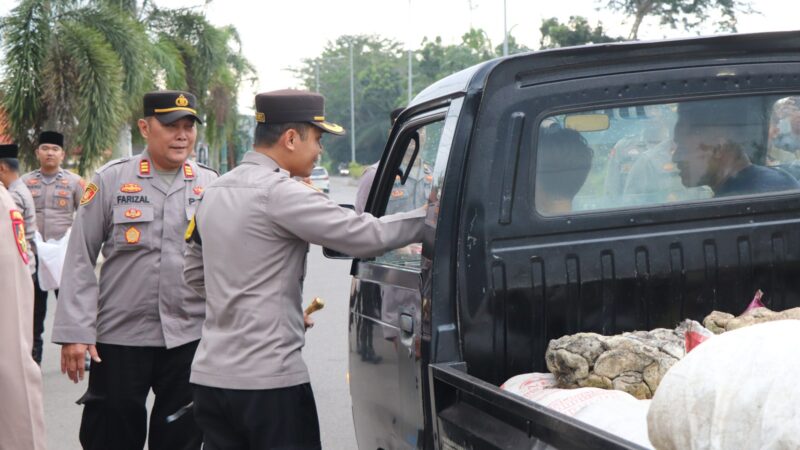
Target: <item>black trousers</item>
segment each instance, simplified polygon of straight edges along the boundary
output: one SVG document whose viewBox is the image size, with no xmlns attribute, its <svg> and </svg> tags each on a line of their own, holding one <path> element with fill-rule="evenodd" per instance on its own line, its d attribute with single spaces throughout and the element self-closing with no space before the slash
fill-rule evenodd
<svg viewBox="0 0 800 450">
<path fill-rule="evenodd" d="M 263 390 L 233 390 L 194 385 L 194 413 L 196 420 L 204 435 L 204 450 L 321 450 L 319 425 L 313 392 L 309 383 L 300 385 L 286 388 Z"/>
<path fill-rule="evenodd" d="M 34 274 L 33 278 L 34 286 L 34 307 L 33 330 L 33 340 L 32 355 L 37 364 L 41 365 L 43 354 L 43 341 L 42 337 L 44 330 L 44 325 L 47 308 L 47 303 L 48 291 L 44 291 L 40 288 L 37 275 Z M 39 269 L 38 257 L 37 255 L 36 265 L 37 269 L 37 274 Z M 58 295 L 59 290 L 55 290 L 56 298 Z"/>
<path fill-rule="evenodd" d="M 152 388 L 155 398 L 149 426 L 149 448 L 153 450 L 185 450 L 201 448 L 202 435 L 191 413 L 169 418 L 192 402 L 192 388 L 189 382 L 190 367 L 199 340 L 171 349 L 160 347 L 134 347 L 104 344 L 96 344 L 102 363 L 91 362 L 88 391 L 77 403 L 84 405 L 79 437 L 83 448 L 89 450 L 142 450 L 148 434 L 146 400 L 148 392 Z"/>
</svg>

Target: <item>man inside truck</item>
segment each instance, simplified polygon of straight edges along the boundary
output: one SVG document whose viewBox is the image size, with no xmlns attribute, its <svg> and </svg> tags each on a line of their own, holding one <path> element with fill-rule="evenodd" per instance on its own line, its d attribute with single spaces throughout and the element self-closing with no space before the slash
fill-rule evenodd
<svg viewBox="0 0 800 450">
<path fill-rule="evenodd" d="M 582 135 L 577 131 L 551 124 L 548 128 L 542 128 L 539 140 L 535 196 L 535 200 L 538 210 L 547 215 L 553 215 L 572 212 L 572 200 L 583 186 L 586 180 L 592 165 L 593 152 Z"/>
<path fill-rule="evenodd" d="M 793 190 L 800 189 L 800 184 L 789 174 L 779 169 L 753 164 L 749 155 L 758 154 L 758 142 L 763 141 L 762 132 L 768 125 L 762 117 L 755 114 L 759 109 L 758 99 L 745 98 L 681 103 L 679 107 L 674 136 L 676 148 L 672 158 L 678 167 L 682 183 L 685 187 L 709 186 L 717 197 L 721 197 Z"/>
</svg>

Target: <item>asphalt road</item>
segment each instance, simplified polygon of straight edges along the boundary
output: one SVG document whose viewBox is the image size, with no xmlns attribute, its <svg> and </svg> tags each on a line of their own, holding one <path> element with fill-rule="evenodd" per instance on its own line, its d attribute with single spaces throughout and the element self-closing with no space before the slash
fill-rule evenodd
<svg viewBox="0 0 800 450">
<path fill-rule="evenodd" d="M 318 410 L 323 448 L 337 450 L 351 450 L 356 448 L 347 378 L 347 338 L 348 308 L 350 284 L 349 261 L 328 260 L 322 254 L 321 248 L 312 245 L 308 260 L 308 269 L 304 292 L 304 306 L 318 295 L 326 300 L 326 307 L 312 316 L 317 324 L 307 333 L 306 346 L 303 353 L 305 361 L 309 367 Z M 48 446 L 50 450 L 79 450 L 78 433 L 82 408 L 74 403 L 86 389 L 86 380 L 76 385 L 60 372 L 60 347 L 50 343 L 50 334 L 56 303 L 51 294 L 46 324 L 43 366 L 45 415 Z M 354 203 L 356 187 L 353 181 L 342 178 L 331 178 L 331 198 L 340 203 Z"/>
</svg>

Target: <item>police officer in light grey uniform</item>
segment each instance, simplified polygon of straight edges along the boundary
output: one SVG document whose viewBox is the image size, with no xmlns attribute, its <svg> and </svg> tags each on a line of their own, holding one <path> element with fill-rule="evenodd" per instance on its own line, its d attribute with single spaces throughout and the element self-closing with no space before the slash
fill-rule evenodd
<svg viewBox="0 0 800 450">
<path fill-rule="evenodd" d="M 81 401 L 84 406 L 80 437 L 84 449 L 142 449 L 147 435 L 145 399 L 150 388 L 156 395 L 150 420 L 149 449 L 199 449 L 201 436 L 190 413 L 175 420 L 166 419 L 191 402 L 189 367 L 199 338 L 205 308 L 204 301 L 183 282 L 184 233 L 205 187 L 218 176 L 214 171 L 187 159 L 193 149 L 197 132 L 195 123 L 200 121 L 192 93 L 160 90 L 144 96 L 145 119 L 139 119 L 139 128 L 149 147 L 139 156 L 112 161 L 99 169 L 86 189 L 70 237 L 53 331 L 53 341 L 62 344 L 62 369 L 76 382 L 83 377 L 83 356 L 87 350 L 93 357 L 88 389 Z M 101 249 L 105 258 L 98 285 L 94 270 L 97 257 Z"/>
<path fill-rule="evenodd" d="M 190 243 L 186 252 L 185 280 L 201 295 L 206 295 L 207 308 L 202 337 L 192 367 L 191 382 L 195 384 L 194 405 L 196 419 L 203 431 L 205 449 L 237 448 L 246 449 L 288 448 L 295 449 L 320 449 L 319 425 L 308 371 L 300 353 L 305 342 L 301 292 L 309 243 L 320 244 L 354 256 L 368 257 L 421 240 L 424 227 L 424 210 L 377 218 L 342 208 L 316 189 L 290 177 L 309 175 L 322 150 L 320 140 L 323 132 L 343 134 L 342 127 L 325 122 L 323 96 L 303 91 L 286 90 L 260 94 L 256 97 L 257 121 L 254 150 L 246 154 L 240 166 L 213 182 L 205 192 L 194 223 L 187 232 Z"/>
<path fill-rule="evenodd" d="M 0 180 L 7 188 L 9 193 L 23 216 L 25 224 L 25 237 L 27 242 L 28 264 L 30 273 L 34 275 L 36 271 L 36 265 L 34 255 L 34 238 L 37 228 L 36 212 L 33 198 L 19 175 L 18 146 L 15 144 L 5 144 L 0 146 Z"/>
<path fill-rule="evenodd" d="M 24 219 L 4 186 L 0 182 L 0 340 L 3 344 L 0 353 L 3 362 L 0 366 L 0 398 L 3 402 L 0 411 L 0 449 L 27 450 L 41 450 L 46 449 L 42 395 L 42 380 L 41 371 L 31 358 L 31 335 L 33 286 L 28 268 L 29 259 L 26 250 Z"/>
<path fill-rule="evenodd" d="M 40 168 L 23 175 L 22 179 L 33 197 L 36 208 L 37 228 L 43 240 L 61 239 L 73 223 L 75 212 L 78 208 L 85 184 L 81 177 L 61 167 L 65 157 L 64 136 L 57 131 L 43 131 L 39 136 L 38 145 L 35 152 Z M 40 364 L 43 356 L 43 341 L 42 337 L 47 308 L 48 292 L 41 289 L 37 278 L 34 278 L 34 287 L 33 358 Z M 54 293 L 58 297 L 58 288 Z M 34 262 L 38 265 L 38 259 Z"/>
</svg>

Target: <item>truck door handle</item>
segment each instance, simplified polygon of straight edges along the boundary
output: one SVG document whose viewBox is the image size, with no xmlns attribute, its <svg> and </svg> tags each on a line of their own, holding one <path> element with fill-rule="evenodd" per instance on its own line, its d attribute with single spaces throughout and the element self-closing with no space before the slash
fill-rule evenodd
<svg viewBox="0 0 800 450">
<path fill-rule="evenodd" d="M 413 325 L 413 319 L 411 315 L 404 313 L 400 315 L 400 326 L 401 332 L 405 335 L 413 335 L 414 328 Z"/>
</svg>

